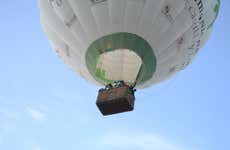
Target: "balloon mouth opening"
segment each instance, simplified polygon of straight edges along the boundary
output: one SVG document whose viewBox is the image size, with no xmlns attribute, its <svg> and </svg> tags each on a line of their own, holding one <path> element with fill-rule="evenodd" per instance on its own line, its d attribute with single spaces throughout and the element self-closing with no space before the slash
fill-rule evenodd
<svg viewBox="0 0 230 150">
<path fill-rule="evenodd" d="M 132 51 L 134 50 L 124 49 L 116 49 L 116 50 L 108 52 L 102 53 L 99 57 L 98 62 L 96 66 L 96 70 L 99 72 L 101 72 L 100 77 L 101 78 L 107 79 L 111 81 L 115 81 L 122 80 L 131 85 L 135 83 L 137 78 L 138 78 L 138 74 L 142 65 L 142 60 L 139 55 Z"/>
<path fill-rule="evenodd" d="M 87 67 L 90 73 L 96 81 L 104 85 L 111 83 L 118 80 L 123 80 L 127 82 L 136 82 L 137 86 L 142 84 L 151 79 L 156 69 L 156 57 L 152 48 L 148 42 L 144 39 L 138 35 L 130 33 L 124 32 L 120 32 L 104 36 L 96 40 L 91 44 L 87 50 L 85 57 Z M 124 60 L 128 62 L 123 62 L 122 55 L 127 55 L 127 59 Z M 124 68 L 127 72 L 127 75 L 124 75 L 121 70 Z M 129 61 L 133 64 L 128 66 Z M 119 63 L 122 66 L 122 67 L 119 67 Z M 126 64 L 127 67 L 123 68 Z M 130 67 L 130 69 L 126 68 Z"/>
</svg>

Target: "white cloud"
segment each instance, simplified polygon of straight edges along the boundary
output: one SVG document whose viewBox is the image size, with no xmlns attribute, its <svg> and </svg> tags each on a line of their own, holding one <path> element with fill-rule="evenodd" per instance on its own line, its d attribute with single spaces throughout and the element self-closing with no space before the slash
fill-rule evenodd
<svg viewBox="0 0 230 150">
<path fill-rule="evenodd" d="M 130 132 L 131 133 L 123 132 L 113 132 L 105 135 L 100 138 L 98 138 L 97 143 L 98 146 L 102 148 L 109 149 L 133 149 L 152 150 L 154 149 L 159 150 L 191 150 L 191 148 L 185 148 L 176 144 L 174 144 L 168 140 L 165 139 L 159 136 L 155 135 L 148 134 L 144 133 L 140 133 Z"/>
<path fill-rule="evenodd" d="M 45 120 L 45 114 L 39 110 L 33 109 L 35 108 L 27 107 L 26 110 L 32 118 L 36 121 L 37 121 L 41 122 Z"/>
<path fill-rule="evenodd" d="M 36 146 L 34 150 L 41 150 L 40 146 Z"/>
</svg>

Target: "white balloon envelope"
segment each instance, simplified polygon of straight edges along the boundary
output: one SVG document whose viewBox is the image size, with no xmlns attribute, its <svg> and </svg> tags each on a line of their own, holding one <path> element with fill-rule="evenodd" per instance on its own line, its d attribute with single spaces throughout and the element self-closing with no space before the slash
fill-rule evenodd
<svg viewBox="0 0 230 150">
<path fill-rule="evenodd" d="M 194 57 L 207 40 L 209 36 L 218 13 L 220 4 L 220 0 L 39 0 L 42 26 L 53 48 L 64 61 L 69 66 L 78 74 L 87 80 L 97 85 L 105 85 L 114 81 L 123 80 L 130 85 L 136 83 L 138 88 L 144 88 L 167 79 L 190 64 Z"/>
</svg>

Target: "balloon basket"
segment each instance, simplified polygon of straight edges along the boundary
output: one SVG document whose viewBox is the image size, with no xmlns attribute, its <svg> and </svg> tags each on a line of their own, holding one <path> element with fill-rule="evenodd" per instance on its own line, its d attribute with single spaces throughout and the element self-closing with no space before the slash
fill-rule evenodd
<svg viewBox="0 0 230 150">
<path fill-rule="evenodd" d="M 98 96 L 97 99 L 96 104 L 100 111 L 104 116 L 121 113 L 131 111 L 134 109 L 135 94 L 134 96 L 135 89 L 129 86 L 124 84 L 124 85 L 115 86 L 115 87 L 110 84 L 110 85 L 105 88 L 99 90 Z"/>
</svg>

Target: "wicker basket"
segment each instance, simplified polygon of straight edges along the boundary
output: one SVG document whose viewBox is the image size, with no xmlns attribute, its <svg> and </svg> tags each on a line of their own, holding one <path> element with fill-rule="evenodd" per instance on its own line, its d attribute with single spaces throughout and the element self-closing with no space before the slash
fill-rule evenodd
<svg viewBox="0 0 230 150">
<path fill-rule="evenodd" d="M 108 115 L 120 113 L 124 112 L 131 111 L 134 109 L 134 101 L 135 99 L 134 94 L 130 88 L 131 87 L 125 86 L 121 86 L 123 87 L 117 87 L 106 90 L 103 89 L 99 90 L 99 92 L 96 103 L 97 106 L 103 115 Z"/>
</svg>

